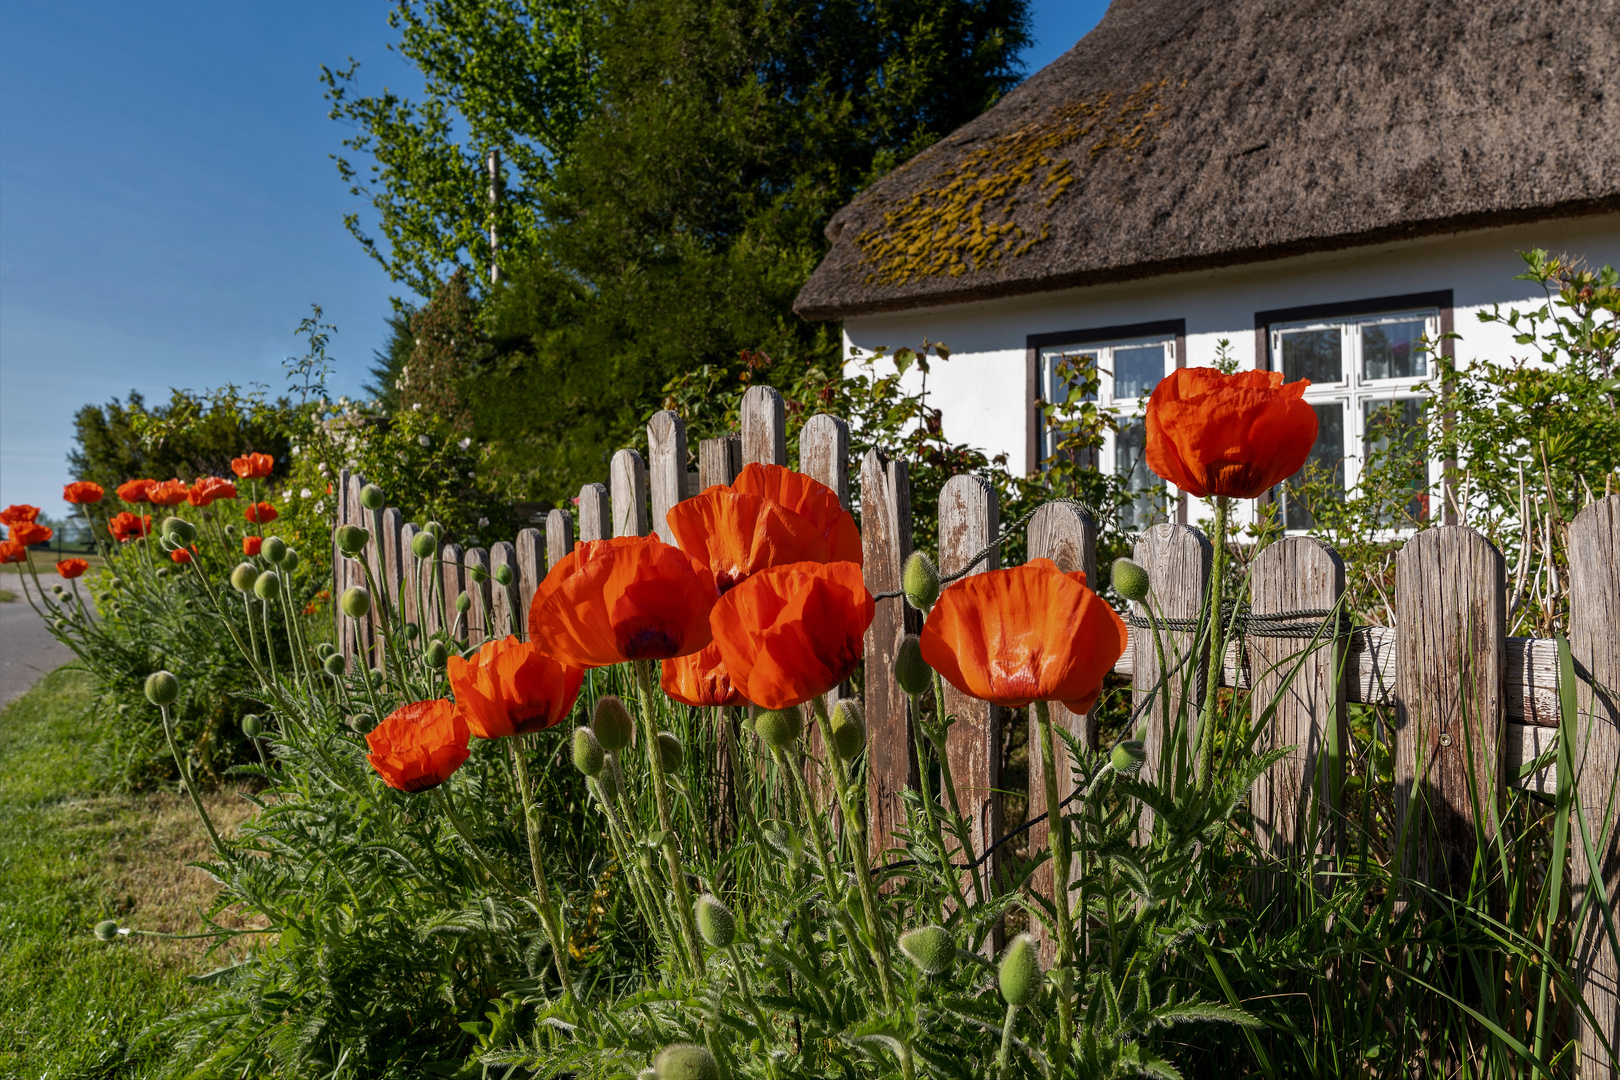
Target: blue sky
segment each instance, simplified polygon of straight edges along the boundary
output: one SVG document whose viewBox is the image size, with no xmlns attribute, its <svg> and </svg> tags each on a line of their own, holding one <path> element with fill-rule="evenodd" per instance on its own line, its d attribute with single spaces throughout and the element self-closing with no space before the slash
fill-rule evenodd
<svg viewBox="0 0 1620 1080">
<path fill-rule="evenodd" d="M 27 501 L 59 516 L 76 409 L 139 389 L 150 400 L 166 400 L 169 388 L 260 382 L 280 391 L 283 358 L 300 350 L 292 330 L 317 302 L 338 330 L 330 351 L 337 361 L 334 393 L 357 393 L 384 335 L 390 296 L 400 292 L 341 225 L 344 212 L 364 209 L 339 180 L 330 160 L 347 130 L 327 118 L 318 77 L 320 67 L 359 58 L 365 85 L 413 91 L 421 84 L 388 49 L 387 4 L 377 0 L 283 0 L 267 5 L 0 0 L 0 505 Z M 1102 16 L 1102 0 L 1034 0 L 1034 44 L 1024 57 L 1031 73 L 1066 50 Z"/>
</svg>

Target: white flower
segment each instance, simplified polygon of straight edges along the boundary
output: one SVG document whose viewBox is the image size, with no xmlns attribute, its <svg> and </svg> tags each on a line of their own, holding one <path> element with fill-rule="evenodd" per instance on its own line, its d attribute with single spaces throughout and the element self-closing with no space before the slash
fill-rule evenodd
<svg viewBox="0 0 1620 1080">
<path fill-rule="evenodd" d="M 345 396 L 341 396 L 338 400 L 339 405 L 346 408 L 350 404 L 350 400 Z"/>
<path fill-rule="evenodd" d="M 305 487 L 300 490 L 300 498 L 310 498 L 313 494 L 312 489 Z"/>
<path fill-rule="evenodd" d="M 318 464 L 318 472 L 324 474 L 328 472 L 329 468 L 327 464 L 323 462 Z"/>
<path fill-rule="evenodd" d="M 470 437 L 464 437 L 459 441 L 458 446 L 464 450 L 469 448 L 471 444 L 471 441 Z"/>
<path fill-rule="evenodd" d="M 427 448 L 430 444 L 430 439 L 426 434 L 418 436 L 418 443 L 422 446 Z"/>
<path fill-rule="evenodd" d="M 324 500 L 320 501 L 317 501 L 314 506 L 314 511 L 317 515 L 324 514 Z"/>
<path fill-rule="evenodd" d="M 421 407 L 421 403 L 412 403 L 412 411 L 419 411 Z"/>
<path fill-rule="evenodd" d="M 489 520 L 485 517 L 480 517 L 477 524 L 479 528 L 486 528 L 489 524 Z"/>
</svg>

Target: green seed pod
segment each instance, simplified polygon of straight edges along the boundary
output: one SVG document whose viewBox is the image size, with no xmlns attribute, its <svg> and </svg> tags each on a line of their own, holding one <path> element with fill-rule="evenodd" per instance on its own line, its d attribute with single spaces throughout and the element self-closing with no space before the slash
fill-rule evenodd
<svg viewBox="0 0 1620 1080">
<path fill-rule="evenodd" d="M 464 614 L 470 611 L 471 605 L 471 598 L 467 592 L 460 592 L 456 598 L 455 603 L 455 607 L 458 612 Z"/>
<path fill-rule="evenodd" d="M 515 575 L 512 567 L 508 564 L 503 563 L 496 566 L 493 572 L 493 576 L 496 582 L 503 587 L 509 587 L 515 582 Z"/>
<path fill-rule="evenodd" d="M 896 682 L 906 694 L 916 696 L 926 692 L 932 680 L 933 671 L 922 656 L 919 635 L 907 634 L 901 641 L 897 650 L 893 671 Z"/>
<path fill-rule="evenodd" d="M 437 542 L 433 534 L 429 532 L 420 532 L 412 539 L 412 551 L 417 558 L 424 559 L 433 557 L 437 550 Z"/>
<path fill-rule="evenodd" d="M 1111 574 L 1114 589 L 1120 596 L 1128 600 L 1140 602 L 1147 597 L 1150 587 L 1150 579 L 1145 569 L 1127 558 L 1120 558 L 1113 563 Z"/>
<path fill-rule="evenodd" d="M 418 625 L 414 623 L 405 623 L 403 627 L 402 632 L 407 641 L 414 641 L 420 636 L 420 629 Z"/>
<path fill-rule="evenodd" d="M 1043 974 L 1039 961 L 1038 950 L 1033 938 L 1026 934 L 1019 934 L 1012 942 L 1003 954 L 998 971 L 999 985 L 1002 997 L 1011 1006 L 1024 1007 L 1035 1001 L 1042 987 Z"/>
<path fill-rule="evenodd" d="M 1123 740 L 1113 748 L 1109 761 L 1116 771 L 1128 775 L 1136 773 L 1145 761 L 1147 756 L 1144 743 L 1137 740 Z"/>
<path fill-rule="evenodd" d="M 295 570 L 300 560 L 298 552 L 289 546 L 286 550 L 281 563 L 282 569 L 288 572 Z"/>
<path fill-rule="evenodd" d="M 605 759 L 603 748 L 589 727 L 579 727 L 574 732 L 572 740 L 572 758 L 574 766 L 583 774 L 590 777 L 598 776 L 602 771 Z"/>
<path fill-rule="evenodd" d="M 598 700 L 591 725 L 594 733 L 605 751 L 615 753 L 625 749 L 630 745 L 633 736 L 634 724 L 623 702 L 617 696 L 604 696 Z"/>
<path fill-rule="evenodd" d="M 445 668 L 448 658 L 448 649 L 441 641 L 434 641 L 429 644 L 424 652 L 424 658 L 429 667 L 434 670 L 441 670 Z"/>
<path fill-rule="evenodd" d="M 161 530 L 163 537 L 172 541 L 179 546 L 185 546 L 191 544 L 196 538 L 197 534 L 195 526 L 180 517 L 167 517 L 163 523 Z"/>
<path fill-rule="evenodd" d="M 953 939 L 948 931 L 938 926 L 926 926 L 902 933 L 898 941 L 900 949 L 923 974 L 935 977 L 946 972 L 953 966 L 956 956 L 956 947 Z"/>
<path fill-rule="evenodd" d="M 286 555 L 287 547 L 284 541 L 279 537 L 272 536 L 264 539 L 261 548 L 261 553 L 264 558 L 271 563 L 277 565 L 281 564 Z"/>
<path fill-rule="evenodd" d="M 259 571 L 252 564 L 244 562 L 233 569 L 230 578 L 231 585 L 240 592 L 246 593 L 253 588 Z"/>
<path fill-rule="evenodd" d="M 351 557 L 358 556 L 365 548 L 370 538 L 369 531 L 355 525 L 342 525 L 336 531 L 336 538 L 339 549 L 344 554 Z"/>
<path fill-rule="evenodd" d="M 119 927 L 116 921 L 110 920 L 104 920 L 97 923 L 94 929 L 95 938 L 103 942 L 109 942 L 119 937 Z"/>
<path fill-rule="evenodd" d="M 266 570 L 257 577 L 254 584 L 254 593 L 259 599 L 267 601 L 276 596 L 279 590 L 279 576 L 275 571 Z"/>
<path fill-rule="evenodd" d="M 426 524 L 425 529 L 437 539 L 442 540 L 445 530 L 443 524 L 435 520 L 431 520 Z"/>
<path fill-rule="evenodd" d="M 153 705 L 166 706 L 174 703 L 178 699 L 179 687 L 177 677 L 165 670 L 160 670 L 149 675 L 145 681 L 145 696 Z"/>
<path fill-rule="evenodd" d="M 830 717 L 829 745 L 841 760 L 851 761 L 859 755 L 866 742 L 866 729 L 862 712 L 858 704 L 852 699 L 841 699 L 835 706 Z"/>
<path fill-rule="evenodd" d="M 341 600 L 341 610 L 350 617 L 357 620 L 364 618 L 369 614 L 371 606 L 371 599 L 369 593 L 365 588 L 358 586 L 352 586 L 343 593 Z"/>
<path fill-rule="evenodd" d="M 704 1047 L 696 1044 L 680 1043 L 665 1047 L 655 1058 L 653 1069 L 656 1080 L 720 1080 L 719 1066 L 711 1053 Z"/>
<path fill-rule="evenodd" d="M 908 559 L 903 570 L 902 586 L 909 604 L 920 611 L 927 613 L 937 600 L 940 592 L 940 576 L 936 564 L 924 552 L 916 551 Z"/>
<path fill-rule="evenodd" d="M 678 737 L 669 731 L 660 731 L 657 736 L 659 754 L 662 765 L 666 773 L 677 773 L 681 770 L 684 760 L 684 749 Z"/>
<path fill-rule="evenodd" d="M 335 678 L 343 676 L 346 667 L 344 659 L 340 654 L 335 653 L 326 657 L 322 665 L 324 671 Z"/>
<path fill-rule="evenodd" d="M 361 713 L 349 715 L 345 719 L 345 724 L 353 732 L 363 735 L 368 733 L 377 726 L 372 715 Z"/>
<path fill-rule="evenodd" d="M 793 746 L 802 734 L 803 728 L 803 716 L 799 706 L 792 706 L 786 709 L 761 711 L 755 719 L 755 730 L 757 735 L 770 746 L 784 750 Z"/>
<path fill-rule="evenodd" d="M 735 938 L 735 916 L 728 907 L 711 894 L 704 893 L 695 901 L 695 921 L 702 937 L 711 947 L 722 948 L 729 946 Z"/>
<path fill-rule="evenodd" d="M 373 484 L 367 483 L 361 488 L 359 499 L 362 506 L 368 510 L 375 511 L 383 509 L 386 501 L 384 494 L 380 488 Z"/>
<path fill-rule="evenodd" d="M 475 563 L 468 566 L 468 577 L 476 584 L 481 584 L 488 580 L 489 576 L 487 572 L 481 565 Z"/>
<path fill-rule="evenodd" d="M 244 735 L 250 738 L 259 738 L 263 731 L 263 721 L 257 714 L 246 714 L 241 721 L 241 728 Z"/>
</svg>

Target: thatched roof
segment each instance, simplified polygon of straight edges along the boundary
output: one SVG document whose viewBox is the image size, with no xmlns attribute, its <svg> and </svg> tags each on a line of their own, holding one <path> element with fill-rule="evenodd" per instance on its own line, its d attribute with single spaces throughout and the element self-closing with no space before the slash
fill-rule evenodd
<svg viewBox="0 0 1620 1080">
<path fill-rule="evenodd" d="M 989 111 L 873 185 L 828 223 L 832 248 L 795 301 L 798 314 L 813 319 L 974 300 L 1224 265 L 1474 227 L 1620 209 L 1620 0 L 1115 0 L 1100 24 L 1071 50 L 1025 82 Z"/>
</svg>

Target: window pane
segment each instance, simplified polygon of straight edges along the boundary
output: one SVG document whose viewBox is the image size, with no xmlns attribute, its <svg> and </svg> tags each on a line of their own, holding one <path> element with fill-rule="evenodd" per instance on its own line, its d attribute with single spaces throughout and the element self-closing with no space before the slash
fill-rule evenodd
<svg viewBox="0 0 1620 1080">
<path fill-rule="evenodd" d="M 1388 492 L 1391 497 L 1379 500 L 1388 507 L 1380 513 L 1380 523 L 1388 527 L 1406 527 L 1426 518 L 1428 514 L 1427 463 L 1421 454 L 1419 441 L 1424 429 L 1422 400 L 1417 398 L 1393 399 L 1369 399 L 1363 402 L 1366 464 L 1360 490 L 1371 493 Z M 1403 507 L 1397 500 L 1402 489 L 1415 492 Z"/>
<path fill-rule="evenodd" d="M 1395 323 L 1365 324 L 1361 327 L 1363 366 L 1363 378 L 1370 380 L 1421 377 L 1427 375 L 1426 354 L 1421 340 L 1426 332 L 1426 322 L 1422 319 Z"/>
<path fill-rule="evenodd" d="M 1059 348 L 1042 352 L 1046 370 L 1046 402 L 1060 406 L 1067 402 L 1072 389 L 1095 377 L 1097 356 L 1094 352 L 1081 352 Z M 1060 423 L 1048 413 L 1043 450 L 1044 458 L 1056 454 L 1065 434 Z M 1095 392 L 1085 392 L 1079 400 L 1088 401 L 1097 399 Z M 1094 467 L 1096 463 L 1093 452 L 1084 463 Z"/>
<path fill-rule="evenodd" d="M 1311 404 L 1317 415 L 1319 427 L 1317 440 L 1301 471 L 1289 479 L 1284 492 L 1286 527 L 1290 529 L 1309 529 L 1315 521 L 1307 508 L 1307 494 L 1310 498 L 1333 497 L 1342 498 L 1344 486 L 1344 406 L 1338 402 Z M 1307 482 L 1313 490 L 1297 495 L 1292 494 Z"/>
<path fill-rule="evenodd" d="M 1132 498 L 1120 508 L 1119 527 L 1129 531 L 1139 531 L 1163 519 L 1167 501 L 1164 483 L 1148 469 L 1145 460 L 1145 420 L 1140 418 L 1120 421 L 1115 443 L 1115 466 Z"/>
<path fill-rule="evenodd" d="M 1165 375 L 1165 348 L 1163 344 L 1117 348 L 1113 350 L 1114 400 L 1144 397 L 1149 396 L 1156 385 Z"/>
<path fill-rule="evenodd" d="M 1282 369 L 1286 381 L 1291 382 L 1303 378 L 1317 384 L 1339 383 L 1343 380 L 1341 357 L 1341 332 L 1337 327 L 1316 330 L 1283 332 L 1281 336 Z"/>
</svg>

